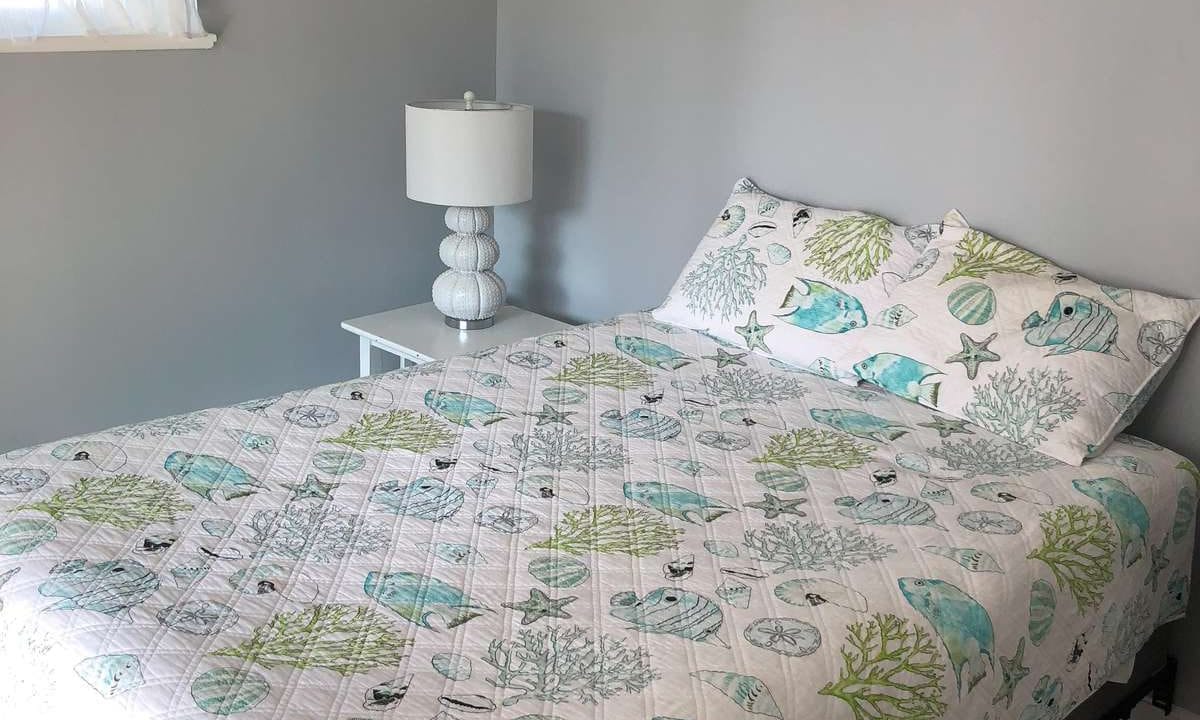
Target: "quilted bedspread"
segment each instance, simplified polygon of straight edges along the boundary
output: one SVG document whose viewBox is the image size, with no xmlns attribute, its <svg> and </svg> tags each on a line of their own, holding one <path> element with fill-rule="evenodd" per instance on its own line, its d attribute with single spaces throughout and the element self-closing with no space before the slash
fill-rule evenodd
<svg viewBox="0 0 1200 720">
<path fill-rule="evenodd" d="M 5 717 L 69 718 L 518 719 L 938 718 L 1054 720 L 1119 672 L 1156 626 L 1184 614 L 1199 476 L 1193 464 L 1149 442 L 1125 436 L 1083 467 L 1071 467 L 871 387 L 842 385 L 639 314 L 403 371 L 101 432 L 0 456 L 0 703 Z"/>
</svg>

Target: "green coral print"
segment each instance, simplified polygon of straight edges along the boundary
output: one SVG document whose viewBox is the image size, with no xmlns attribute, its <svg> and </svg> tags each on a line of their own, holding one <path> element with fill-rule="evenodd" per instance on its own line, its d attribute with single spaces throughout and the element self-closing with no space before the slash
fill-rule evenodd
<svg viewBox="0 0 1200 720">
<path fill-rule="evenodd" d="M 496 670 L 496 676 L 486 680 L 495 687 L 518 692 L 502 701 L 505 706 L 527 700 L 554 703 L 573 701 L 592 704 L 623 693 L 637 694 L 660 676 L 648 663 L 648 653 L 645 649 L 626 645 L 626 640 L 582 627 L 556 626 L 545 630 L 519 630 L 516 640 L 495 639 L 490 643 L 487 654 L 481 658 Z"/>
<path fill-rule="evenodd" d="M 745 530 L 744 543 L 753 559 L 776 564 L 774 572 L 778 574 L 793 571 L 816 571 L 845 570 L 870 561 L 882 559 L 895 552 L 895 548 L 874 535 L 857 528 L 840 526 L 825 527 L 814 522 L 805 523 L 792 521 L 785 524 L 769 523 L 763 528 Z"/>
<path fill-rule="evenodd" d="M 727 320 L 739 313 L 743 307 L 753 302 L 755 293 L 766 285 L 766 264 L 758 261 L 756 254 L 759 248 L 747 247 L 748 237 L 744 235 L 737 243 L 706 252 L 702 260 L 686 274 L 681 288 L 687 307 L 705 317 L 712 317 L 719 314 L 722 320 Z"/>
<path fill-rule="evenodd" d="M 808 466 L 835 469 L 850 469 L 862 466 L 871 456 L 873 446 L 853 440 L 850 436 L 835 431 L 811 428 L 801 428 L 782 434 L 771 435 L 766 450 L 759 456 L 751 459 L 752 462 L 777 464 L 792 469 Z"/>
<path fill-rule="evenodd" d="M 1046 268 L 1046 261 L 1032 253 L 991 237 L 985 233 L 975 230 L 968 230 L 957 244 L 954 257 L 955 263 L 953 267 L 938 284 L 943 284 L 953 279 L 963 277 L 982 279 L 992 274 L 1015 274 L 1038 275 Z"/>
<path fill-rule="evenodd" d="M 1050 568 L 1060 590 L 1069 590 L 1075 600 L 1079 613 L 1084 614 L 1089 608 L 1098 608 L 1103 598 L 1103 589 L 1113 578 L 1112 565 L 1117 543 L 1113 527 L 1103 511 L 1076 505 L 1062 505 L 1041 515 L 1041 527 L 1044 537 L 1042 546 L 1029 553 L 1027 558 L 1040 560 Z"/>
<path fill-rule="evenodd" d="M 942 699 L 944 690 L 941 680 L 946 669 L 933 638 L 923 628 L 891 614 L 875 614 L 867 623 L 850 623 L 845 643 L 841 650 L 843 666 L 836 681 L 830 682 L 819 690 L 819 694 L 838 698 L 849 706 L 856 720 L 934 720 L 946 713 L 947 705 Z"/>
<path fill-rule="evenodd" d="M 683 530 L 674 528 L 656 516 L 644 510 L 613 505 L 602 505 L 565 513 L 557 524 L 551 537 L 528 547 L 559 550 L 574 555 L 583 555 L 591 552 L 628 554 L 637 557 L 647 557 L 662 551 L 676 548 Z"/>
<path fill-rule="evenodd" d="M 620 390 L 626 390 L 649 385 L 651 380 L 648 370 L 640 363 L 609 353 L 597 353 L 571 359 L 558 374 L 547 378 L 551 381 L 582 386 L 596 386 L 609 387 Z"/>
<path fill-rule="evenodd" d="M 1002 372 L 989 375 L 988 382 L 973 387 L 974 398 L 964 407 L 964 412 L 971 421 L 1014 442 L 1029 446 L 1036 446 L 1047 439 L 1047 435 L 1064 423 L 1070 421 L 1084 404 L 1084 398 L 1070 387 L 1072 378 L 1062 369 L 1054 373 L 1044 368 L 1034 367 L 1019 376 L 1019 367 L 1009 367 Z"/>
<path fill-rule="evenodd" d="M 843 218 L 826 220 L 819 225 L 814 234 L 805 241 L 805 248 L 808 254 L 805 264 L 820 269 L 826 277 L 838 282 L 848 283 L 865 281 L 876 275 L 880 265 L 891 257 L 892 226 L 887 219 L 870 215 L 853 215 Z"/>
<path fill-rule="evenodd" d="M 193 511 L 194 507 L 183 501 L 175 485 L 140 475 L 125 474 L 107 477 L 82 477 L 69 488 L 61 489 L 48 499 L 15 508 L 41 511 L 58 520 L 74 518 L 97 524 L 105 524 L 124 530 L 140 530 L 154 523 L 173 523 Z"/>
<path fill-rule="evenodd" d="M 366 608 L 346 605 L 314 605 L 299 611 L 274 614 L 267 623 L 255 629 L 249 639 L 239 645 L 214 651 L 211 655 L 237 658 L 269 668 L 288 666 L 298 669 L 325 668 L 345 677 L 382 667 L 395 667 L 404 659 L 406 649 L 412 641 L 404 637 L 403 630 L 386 618 Z"/>
<path fill-rule="evenodd" d="M 384 413 L 367 413 L 338 437 L 327 439 L 323 442 L 343 445 L 358 450 L 384 450 L 401 449 L 416 453 L 422 453 L 450 445 L 456 437 L 454 432 L 445 424 L 431 417 L 409 410 L 389 410 Z"/>
</svg>

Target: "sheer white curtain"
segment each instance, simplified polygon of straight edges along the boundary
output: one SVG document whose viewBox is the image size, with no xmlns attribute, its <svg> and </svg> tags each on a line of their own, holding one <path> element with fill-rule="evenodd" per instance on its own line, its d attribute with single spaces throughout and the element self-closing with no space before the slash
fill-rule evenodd
<svg viewBox="0 0 1200 720">
<path fill-rule="evenodd" d="M 0 0 L 0 40 L 29 41 L 45 38 L 113 36 L 147 36 L 168 38 L 201 37 L 205 32 L 198 14 L 195 0 Z"/>
</svg>

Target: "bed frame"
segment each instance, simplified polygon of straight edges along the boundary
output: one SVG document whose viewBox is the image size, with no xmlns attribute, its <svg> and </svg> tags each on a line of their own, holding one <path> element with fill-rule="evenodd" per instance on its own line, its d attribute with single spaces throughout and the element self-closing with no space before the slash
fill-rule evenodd
<svg viewBox="0 0 1200 720">
<path fill-rule="evenodd" d="M 1168 651 L 1168 635 L 1166 626 L 1155 632 L 1139 652 L 1129 682 L 1125 683 L 1108 683 L 1102 687 L 1067 716 L 1066 720 L 1129 720 L 1135 707 L 1149 696 L 1154 707 L 1169 715 L 1173 709 L 1177 675 L 1177 661 Z"/>
</svg>

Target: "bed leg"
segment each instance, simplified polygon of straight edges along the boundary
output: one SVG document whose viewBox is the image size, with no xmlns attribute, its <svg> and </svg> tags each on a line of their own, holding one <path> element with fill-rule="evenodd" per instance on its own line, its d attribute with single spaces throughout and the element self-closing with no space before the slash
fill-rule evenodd
<svg viewBox="0 0 1200 720">
<path fill-rule="evenodd" d="M 1166 664 L 1157 674 L 1152 691 L 1151 699 L 1154 707 L 1162 710 L 1165 714 L 1169 715 L 1173 708 L 1177 669 L 1177 660 L 1173 657 L 1168 657 Z"/>
</svg>

